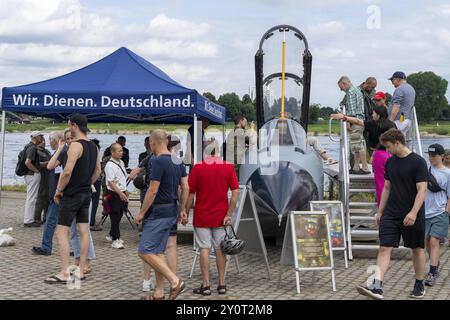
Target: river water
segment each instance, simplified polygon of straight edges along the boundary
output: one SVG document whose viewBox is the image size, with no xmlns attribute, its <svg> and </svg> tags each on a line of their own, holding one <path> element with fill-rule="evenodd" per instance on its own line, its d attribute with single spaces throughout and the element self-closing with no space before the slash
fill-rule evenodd
<svg viewBox="0 0 450 320">
<path fill-rule="evenodd" d="M 5 152 L 3 171 L 3 185 L 24 184 L 24 178 L 15 175 L 15 168 L 18 154 L 29 141 L 29 133 L 6 133 L 5 138 Z M 133 134 L 126 136 L 127 140 L 126 145 L 130 153 L 130 167 L 135 167 L 138 163 L 138 155 L 145 150 L 143 145 L 146 134 Z M 322 146 L 334 159 L 338 159 L 338 153 L 339 143 L 331 141 L 328 136 L 317 136 L 318 141 Z M 424 137 L 422 140 L 423 150 L 432 143 L 441 143 L 446 149 L 450 147 L 450 137 Z M 118 135 L 106 134 L 91 134 L 90 137 L 99 139 L 102 151 L 115 141 Z M 218 131 L 206 135 L 209 136 L 214 135 L 218 141 L 222 141 L 222 134 Z M 184 135 L 180 134 L 179 135 L 185 153 L 186 139 Z M 45 135 L 46 140 L 48 143 L 48 134 Z M 50 147 L 47 142 L 48 149 Z"/>
</svg>

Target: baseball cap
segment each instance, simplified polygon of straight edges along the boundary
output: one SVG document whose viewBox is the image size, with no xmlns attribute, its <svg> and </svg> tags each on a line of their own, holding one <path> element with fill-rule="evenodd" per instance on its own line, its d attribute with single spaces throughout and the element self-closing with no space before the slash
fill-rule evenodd
<svg viewBox="0 0 450 320">
<path fill-rule="evenodd" d="M 396 73 L 395 71 L 391 78 L 387 79 L 390 80 L 391 80 L 395 78 L 402 79 L 406 79 L 406 76 L 404 72 L 398 71 Z"/>
<path fill-rule="evenodd" d="M 69 117 L 69 121 L 78 125 L 78 126 L 82 132 L 90 132 L 90 131 L 87 126 L 88 121 L 87 117 L 81 114 L 74 114 Z"/>
<path fill-rule="evenodd" d="M 384 97 L 386 97 L 384 92 L 376 92 L 376 94 L 374 96 L 374 100 L 381 100 L 386 98 Z"/>
<path fill-rule="evenodd" d="M 441 155 L 445 154 L 445 150 L 443 146 L 440 144 L 433 144 L 428 147 L 428 153 L 431 154 L 436 154 Z"/>
<path fill-rule="evenodd" d="M 39 136 L 44 136 L 44 134 L 42 132 L 38 131 L 33 131 L 30 136 L 31 138 L 35 138 Z"/>
</svg>

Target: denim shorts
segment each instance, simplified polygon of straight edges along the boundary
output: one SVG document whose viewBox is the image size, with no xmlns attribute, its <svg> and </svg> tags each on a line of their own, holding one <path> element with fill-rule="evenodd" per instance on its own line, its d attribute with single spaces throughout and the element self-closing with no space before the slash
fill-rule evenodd
<svg viewBox="0 0 450 320">
<path fill-rule="evenodd" d="M 143 228 L 140 240 L 138 251 L 141 254 L 161 254 L 165 252 L 169 236 L 173 233 L 173 229 L 177 222 L 177 205 L 172 205 L 174 206 L 159 208 L 153 208 L 151 214 L 143 221 Z"/>
<path fill-rule="evenodd" d="M 448 214 L 445 212 L 431 218 L 426 218 L 425 221 L 425 234 L 426 238 L 432 237 L 439 238 L 445 238 L 448 236 L 449 220 Z"/>
</svg>

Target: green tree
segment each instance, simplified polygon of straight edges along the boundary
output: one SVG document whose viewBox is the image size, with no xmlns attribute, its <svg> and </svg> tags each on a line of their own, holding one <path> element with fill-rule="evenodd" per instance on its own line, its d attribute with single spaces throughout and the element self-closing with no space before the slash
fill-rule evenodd
<svg viewBox="0 0 450 320">
<path fill-rule="evenodd" d="M 329 107 L 321 107 L 320 110 L 320 117 L 324 119 L 329 119 L 331 114 L 335 113 L 336 112 L 333 108 Z"/>
<path fill-rule="evenodd" d="M 203 93 L 203 96 L 210 100 L 211 102 L 216 103 L 217 103 L 216 97 L 211 93 L 210 92 L 207 92 Z"/>
<path fill-rule="evenodd" d="M 232 121 L 236 115 L 241 115 L 242 104 L 241 100 L 237 94 L 233 92 L 234 93 L 227 93 L 220 96 L 218 100 L 218 103 L 226 108 L 227 112 L 227 120 Z"/>
<path fill-rule="evenodd" d="M 242 116 L 244 116 L 249 122 L 251 121 L 255 121 L 256 119 L 256 109 L 253 103 L 247 103 L 242 106 L 241 111 Z"/>
<path fill-rule="evenodd" d="M 412 85 L 416 92 L 415 106 L 419 121 L 427 121 L 441 119 L 443 112 L 448 106 L 448 102 L 445 96 L 447 90 L 448 82 L 446 80 L 432 72 L 419 72 L 409 75 L 407 78 L 408 83 Z"/>
<path fill-rule="evenodd" d="M 242 98 L 242 103 L 243 105 L 248 104 L 252 104 L 253 102 L 251 98 L 248 94 L 245 94 Z"/>
<path fill-rule="evenodd" d="M 309 123 L 317 123 L 320 113 L 320 105 L 318 104 L 311 104 L 309 110 L 309 120 L 308 118 Z"/>
</svg>

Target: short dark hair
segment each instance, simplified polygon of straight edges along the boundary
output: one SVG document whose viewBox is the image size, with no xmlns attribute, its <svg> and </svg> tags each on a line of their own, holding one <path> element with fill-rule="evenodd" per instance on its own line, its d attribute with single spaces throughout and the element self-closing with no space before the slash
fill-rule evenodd
<svg viewBox="0 0 450 320">
<path fill-rule="evenodd" d="M 235 116 L 234 120 L 234 124 L 236 125 L 240 123 L 239 122 L 245 119 L 245 117 L 241 115 L 237 115 L 239 116 Z"/>
<path fill-rule="evenodd" d="M 403 133 L 399 130 L 394 128 L 392 128 L 384 132 L 380 137 L 380 142 L 383 144 L 387 142 L 394 143 L 399 142 L 404 145 L 405 145 L 405 137 Z"/>
<path fill-rule="evenodd" d="M 126 142 L 126 140 L 125 136 L 119 136 L 117 139 L 118 141 L 121 140 L 125 142 Z"/>
<path fill-rule="evenodd" d="M 144 141 L 146 143 L 148 143 L 150 138 L 150 136 L 147 136 Z"/>
</svg>

